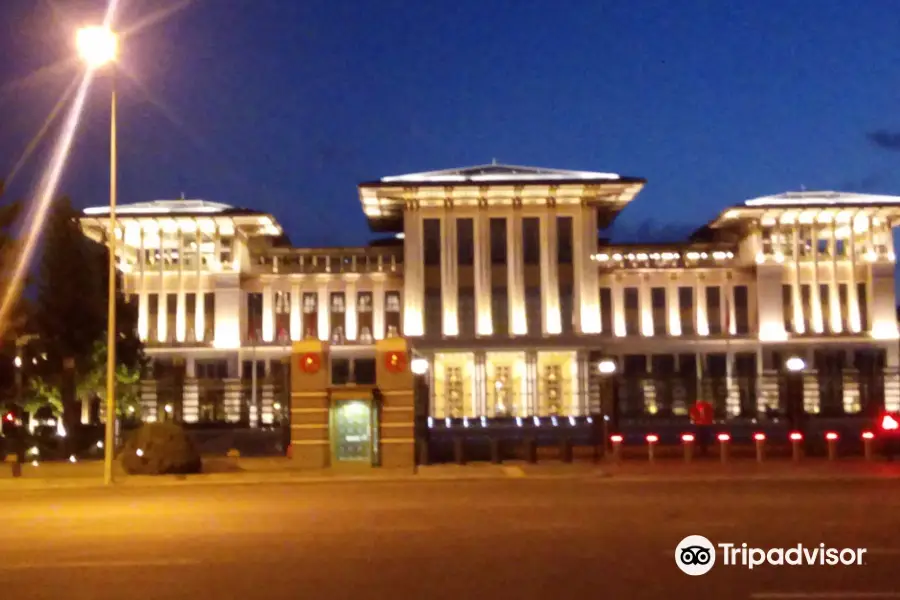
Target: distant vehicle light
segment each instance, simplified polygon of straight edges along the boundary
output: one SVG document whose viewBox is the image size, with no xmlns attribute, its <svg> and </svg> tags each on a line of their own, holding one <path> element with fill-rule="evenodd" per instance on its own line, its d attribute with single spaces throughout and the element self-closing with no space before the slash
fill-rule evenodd
<svg viewBox="0 0 900 600">
<path fill-rule="evenodd" d="M 885 414 L 881 420 L 881 429 L 888 431 L 895 431 L 900 429 L 900 422 L 893 416 L 889 414 Z"/>
</svg>

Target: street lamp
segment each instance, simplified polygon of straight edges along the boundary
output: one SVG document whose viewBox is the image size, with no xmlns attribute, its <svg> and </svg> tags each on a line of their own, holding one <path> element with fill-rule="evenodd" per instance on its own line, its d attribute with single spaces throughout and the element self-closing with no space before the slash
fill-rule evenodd
<svg viewBox="0 0 900 600">
<path fill-rule="evenodd" d="M 92 70 L 110 65 L 112 78 L 110 128 L 110 193 L 108 238 L 109 256 L 107 362 L 107 375 L 106 396 L 107 402 L 104 451 L 104 481 L 108 486 L 113 480 L 113 459 L 115 444 L 116 401 L 115 397 L 116 285 L 116 207 L 117 185 L 116 106 L 115 63 L 118 51 L 118 37 L 110 28 L 98 26 L 93 26 L 78 30 L 76 38 L 76 45 L 80 56 L 88 68 Z"/>
<path fill-rule="evenodd" d="M 599 362 L 598 366 L 598 370 L 601 374 L 608 375 L 615 373 L 616 369 L 616 364 L 614 360 L 610 359 L 604 359 Z"/>
<path fill-rule="evenodd" d="M 411 372 L 415 375 L 423 375 L 427 373 L 429 367 L 428 360 L 420 357 L 415 357 L 417 358 L 413 358 L 410 364 L 410 368 Z"/>
</svg>

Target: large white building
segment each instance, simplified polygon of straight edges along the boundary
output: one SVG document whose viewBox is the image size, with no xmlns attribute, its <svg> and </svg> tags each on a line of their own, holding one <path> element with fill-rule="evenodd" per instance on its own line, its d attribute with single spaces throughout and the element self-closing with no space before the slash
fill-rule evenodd
<svg viewBox="0 0 900 600">
<path fill-rule="evenodd" d="M 807 413 L 839 416 L 882 407 L 900 409 L 892 227 L 900 216 L 900 197 L 820 192 L 791 193 L 754 199 L 728 209 L 684 243 L 609 244 L 598 235 L 641 190 L 645 180 L 602 173 L 491 165 L 382 178 L 358 186 L 362 208 L 374 232 L 385 233 L 385 242 L 357 248 L 298 248 L 287 245 L 273 215 L 201 201 L 158 201 L 118 209 L 118 260 L 130 295 L 139 305 L 139 333 L 156 365 L 144 382 L 145 417 L 271 423 L 292 342 L 313 337 L 327 342 L 334 387 L 366 381 L 366 369 L 346 366 L 373 353 L 373 340 L 402 335 L 429 364 L 431 417 L 581 416 L 600 409 L 604 378 L 618 381 L 618 409 L 623 416 L 682 416 L 695 397 L 707 397 L 723 417 L 746 417 L 788 405 L 790 392 L 783 375 L 787 358 L 801 358 L 802 403 Z M 86 209 L 81 225 L 88 236 L 103 241 L 108 230 L 107 209 Z M 599 363 L 615 364 L 615 373 L 600 373 Z"/>
</svg>

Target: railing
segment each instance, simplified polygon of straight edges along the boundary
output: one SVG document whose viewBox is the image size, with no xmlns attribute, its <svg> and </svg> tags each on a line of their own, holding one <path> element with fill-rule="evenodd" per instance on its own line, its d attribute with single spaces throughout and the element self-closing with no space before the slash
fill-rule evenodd
<svg viewBox="0 0 900 600">
<path fill-rule="evenodd" d="M 403 248 L 351 248 L 347 249 L 295 249 L 273 252 L 257 258 L 252 271 L 257 274 L 274 273 L 302 273 L 307 274 L 330 273 L 402 273 Z"/>
</svg>

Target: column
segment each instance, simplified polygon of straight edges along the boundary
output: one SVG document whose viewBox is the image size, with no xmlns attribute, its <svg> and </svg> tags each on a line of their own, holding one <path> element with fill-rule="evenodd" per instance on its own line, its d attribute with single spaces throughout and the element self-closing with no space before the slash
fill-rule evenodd
<svg viewBox="0 0 900 600">
<path fill-rule="evenodd" d="M 838 250 L 837 239 L 837 226 L 836 219 L 832 222 L 831 235 L 832 235 L 829 246 L 831 255 L 830 274 L 829 297 L 829 310 L 831 330 L 834 334 L 843 332 L 843 325 L 842 314 L 838 284 L 837 267 Z"/>
<path fill-rule="evenodd" d="M 302 308 L 302 298 L 301 287 L 299 283 L 293 282 L 291 286 L 290 325 L 290 335 L 292 341 L 300 341 L 303 337 L 301 312 Z"/>
<path fill-rule="evenodd" d="M 491 295 L 492 291 L 491 268 L 491 255 L 490 220 L 486 210 L 480 207 L 473 221 L 474 263 L 474 285 L 476 320 L 476 334 L 480 336 L 491 336 L 493 332 Z"/>
<path fill-rule="evenodd" d="M 696 321 L 695 325 L 697 334 L 701 336 L 709 336 L 709 327 L 707 311 L 706 294 L 706 289 L 704 276 L 702 274 L 696 278 L 694 298 Z"/>
<path fill-rule="evenodd" d="M 729 417 L 734 417 L 739 416 L 741 411 L 740 400 L 740 395 L 739 388 L 735 381 L 734 374 L 734 354 L 729 351 L 726 355 L 726 411 Z"/>
<path fill-rule="evenodd" d="M 615 336 L 620 337 L 625 337 L 627 333 L 624 304 L 624 286 L 618 276 L 614 276 L 610 281 L 613 316 L 613 324 L 615 332 Z"/>
<path fill-rule="evenodd" d="M 799 253 L 800 241 L 799 229 L 796 225 L 792 227 L 793 252 L 792 277 L 791 290 L 792 294 L 793 314 L 792 316 L 793 332 L 801 334 L 805 333 L 804 310 L 800 288 L 800 251 Z"/>
<path fill-rule="evenodd" d="M 140 271 L 139 276 L 139 294 L 138 317 L 138 328 L 139 338 L 144 342 L 148 341 L 149 324 L 148 305 L 148 298 L 146 280 L 146 265 L 145 236 L 144 227 L 141 223 L 140 228 L 139 257 L 138 262 Z"/>
<path fill-rule="evenodd" d="M 669 335 L 676 336 L 680 336 L 682 333 L 678 280 L 676 275 L 671 275 L 667 284 L 667 307 L 668 327 Z"/>
<path fill-rule="evenodd" d="M 441 250 L 441 261 L 440 268 L 441 272 L 442 316 L 442 330 L 444 336 L 458 336 L 459 332 L 458 313 L 458 257 L 457 244 L 458 238 L 457 234 L 456 219 L 450 208 L 444 210 L 440 220 Z"/>
<path fill-rule="evenodd" d="M 318 336 L 321 341 L 328 341 L 330 338 L 330 307 L 328 288 L 328 280 L 320 277 L 317 281 L 317 314 Z"/>
<path fill-rule="evenodd" d="M 486 356 L 484 351 L 479 350 L 474 352 L 474 396 L 475 412 L 476 416 L 487 416 L 487 394 L 486 371 L 485 362 Z"/>
<path fill-rule="evenodd" d="M 176 307 L 176 328 L 175 337 L 177 342 L 184 342 L 186 337 L 186 327 L 187 323 L 186 308 L 186 296 L 184 280 L 184 234 L 179 225 L 178 236 L 178 253 L 177 257 L 178 263 L 178 285 Z"/>
<path fill-rule="evenodd" d="M 726 299 L 726 304 L 727 310 L 725 317 L 727 320 L 727 327 L 725 330 L 730 335 L 736 335 L 737 331 L 736 324 L 736 314 L 734 288 L 734 284 L 732 280 L 729 280 L 724 287 L 724 291 Z"/>
<path fill-rule="evenodd" d="M 263 426 L 271 426 L 274 422 L 274 384 L 271 378 L 271 360 L 264 361 L 265 377 L 262 387 L 260 413 L 261 411 L 261 422 Z"/>
<path fill-rule="evenodd" d="M 423 311 L 424 307 L 424 259 L 423 224 L 421 213 L 408 207 L 404 213 L 404 285 L 403 335 L 409 337 L 418 337 L 424 334 Z"/>
<path fill-rule="evenodd" d="M 549 209 L 548 214 L 539 217 L 541 250 L 540 254 L 540 266 L 542 306 L 542 334 L 557 335 L 561 333 L 561 323 L 559 289 L 558 268 L 557 217 L 555 209 Z M 573 269 L 574 276 L 577 281 L 577 269 Z M 573 311 L 578 310 L 573 306 Z M 573 288 L 577 291 L 577 285 Z"/>
<path fill-rule="evenodd" d="M 819 229 L 818 225 L 814 223 L 810 228 L 813 259 L 812 286 L 811 291 L 811 301 L 812 305 L 811 310 L 812 327 L 814 332 L 819 333 L 824 332 L 824 320 L 822 310 L 822 300 L 820 292 L 819 269 Z"/>
<path fill-rule="evenodd" d="M 855 226 L 856 215 L 850 218 L 849 231 L 849 238 L 847 246 L 847 251 L 849 254 L 850 265 L 848 287 L 848 313 L 851 333 L 859 333 L 861 330 L 861 319 L 858 294 L 857 291 L 857 260 Z M 896 320 L 896 312 L 894 317 Z"/>
<path fill-rule="evenodd" d="M 586 334 L 601 333 L 601 324 L 599 298 L 599 278 L 596 264 L 589 258 L 597 251 L 597 209 L 593 207 L 581 207 L 573 218 L 573 293 L 574 297 L 573 308 L 576 330 Z"/>
<path fill-rule="evenodd" d="M 372 335 L 375 340 L 380 340 L 385 338 L 385 274 L 372 274 L 373 290 L 372 294 L 373 302 L 373 328 Z"/>
<path fill-rule="evenodd" d="M 357 293 L 356 282 L 359 278 L 359 274 L 344 274 L 345 306 L 345 336 L 348 341 L 355 341 L 358 336 L 358 322 L 357 299 Z"/>
<path fill-rule="evenodd" d="M 654 325 L 651 292 L 651 287 L 647 275 L 641 275 L 638 288 L 639 291 L 640 325 L 641 334 L 645 337 L 652 337 L 654 334 Z"/>
<path fill-rule="evenodd" d="M 528 334 L 524 294 L 524 263 L 522 233 L 522 220 L 519 208 L 515 208 L 508 214 L 507 223 L 507 291 L 508 295 L 510 332 L 513 335 L 524 335 Z"/>
<path fill-rule="evenodd" d="M 182 418 L 185 423 L 196 423 L 199 419 L 199 385 L 196 376 L 196 362 L 195 358 L 189 356 L 185 358 L 185 381 L 183 390 L 182 413 Z"/>
<path fill-rule="evenodd" d="M 199 222 L 195 221 L 196 264 L 195 301 L 194 329 L 196 342 L 207 341 L 205 334 L 205 292 L 202 281 L 203 262 L 202 257 L 203 234 Z"/>
<path fill-rule="evenodd" d="M 267 282 L 263 287 L 262 299 L 263 303 L 262 310 L 262 338 L 264 342 L 272 342 L 274 339 L 274 316 L 273 289 L 272 284 Z"/>
<path fill-rule="evenodd" d="M 157 341 L 164 342 L 167 340 L 167 328 L 168 302 L 166 293 L 165 270 L 165 258 L 164 233 L 160 223 L 159 225 L 159 255 L 158 262 L 159 288 L 157 318 Z"/>
</svg>

